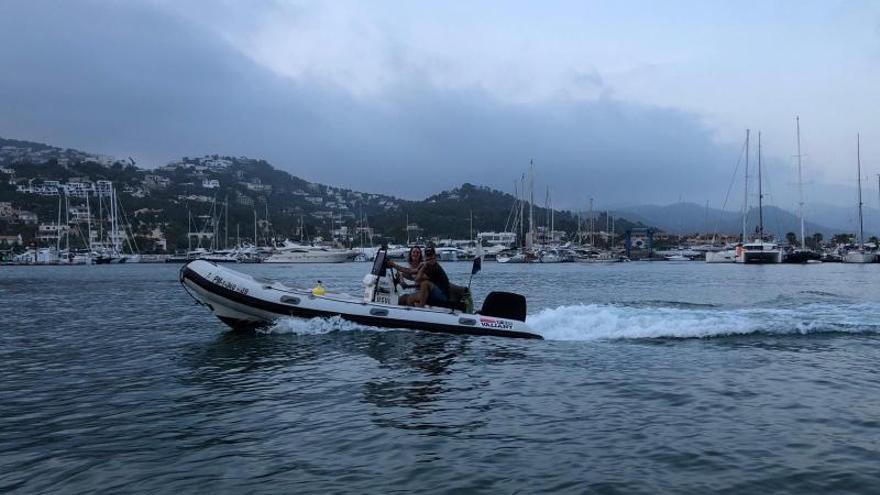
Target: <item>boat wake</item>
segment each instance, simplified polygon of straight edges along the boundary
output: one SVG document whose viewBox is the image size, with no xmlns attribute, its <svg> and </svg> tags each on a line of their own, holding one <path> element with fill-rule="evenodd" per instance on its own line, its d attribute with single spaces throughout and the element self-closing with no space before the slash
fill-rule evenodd
<svg viewBox="0 0 880 495">
<path fill-rule="evenodd" d="M 641 306 L 602 304 L 565 306 L 543 310 L 528 317 L 527 323 L 546 339 L 577 341 L 627 339 L 672 338 L 698 338 L 756 334 L 809 334 L 831 332 L 862 333 L 880 333 L 880 304 L 811 304 L 788 308 L 763 308 L 757 307 L 736 309 Z"/>
<path fill-rule="evenodd" d="M 643 305 L 621 304 L 596 304 L 563 306 L 544 310 L 528 316 L 527 323 L 547 340 L 586 341 L 625 339 L 702 338 L 757 334 L 782 335 L 801 335 L 827 333 L 880 333 L 880 305 L 867 303 L 857 304 L 831 304 L 813 303 L 792 307 L 762 307 L 722 309 L 708 305 L 684 305 L 671 303 L 667 306 L 658 306 L 656 301 Z M 340 317 L 303 319 L 290 317 L 280 319 L 261 332 L 269 334 L 323 335 L 333 332 L 380 332 L 386 329 L 353 323 Z"/>
<path fill-rule="evenodd" d="M 271 334 L 288 334 L 311 335 L 320 335 L 335 332 L 366 331 L 383 331 L 380 328 L 361 325 L 345 320 L 338 316 L 327 318 L 314 318 L 310 319 L 292 318 L 294 317 L 280 319 L 270 326 L 261 330 L 262 333 Z"/>
</svg>

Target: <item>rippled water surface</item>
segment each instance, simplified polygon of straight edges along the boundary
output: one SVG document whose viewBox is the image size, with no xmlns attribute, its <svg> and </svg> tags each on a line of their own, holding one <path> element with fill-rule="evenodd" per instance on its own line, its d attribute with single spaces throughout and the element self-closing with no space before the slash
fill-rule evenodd
<svg viewBox="0 0 880 495">
<path fill-rule="evenodd" d="M 640 493 L 676 492 L 787 493 L 864 493 L 880 490 L 880 265 L 743 266 L 638 262 L 600 266 L 571 264 L 518 266 L 489 263 L 473 282 L 477 297 L 499 287 L 528 295 L 530 325 L 548 340 L 526 341 L 372 329 L 334 320 L 282 320 L 262 334 L 233 333 L 185 294 L 177 282 L 177 265 L 0 268 L 0 492 L 213 493 L 557 492 Z M 309 266 L 237 265 L 236 269 L 307 287 L 320 278 L 328 289 L 356 292 L 368 264 Z M 470 265 L 445 264 L 452 280 L 464 281 Z"/>
</svg>

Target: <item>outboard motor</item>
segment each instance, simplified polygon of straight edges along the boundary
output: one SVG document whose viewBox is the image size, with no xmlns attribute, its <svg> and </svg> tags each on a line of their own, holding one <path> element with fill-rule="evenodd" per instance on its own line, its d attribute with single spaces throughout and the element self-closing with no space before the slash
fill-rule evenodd
<svg viewBox="0 0 880 495">
<path fill-rule="evenodd" d="M 386 266 L 387 252 L 383 249 L 378 251 L 370 273 L 365 276 L 363 281 L 365 289 L 364 302 L 375 302 L 387 304 L 397 304 L 397 294 L 393 283 L 388 276 L 388 270 Z"/>
<path fill-rule="evenodd" d="M 519 294 L 507 292 L 490 292 L 485 299 L 479 314 L 486 316 L 490 316 L 521 321 L 525 321 L 527 312 L 526 303 L 526 298 Z"/>
</svg>

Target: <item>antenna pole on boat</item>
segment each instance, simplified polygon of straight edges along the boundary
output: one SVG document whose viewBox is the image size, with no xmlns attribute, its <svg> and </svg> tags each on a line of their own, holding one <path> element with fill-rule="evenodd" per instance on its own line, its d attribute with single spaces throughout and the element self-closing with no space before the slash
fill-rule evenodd
<svg viewBox="0 0 880 495">
<path fill-rule="evenodd" d="M 806 250 L 805 241 L 804 203 L 802 172 L 800 129 L 799 122 L 799 116 L 796 116 L 797 142 L 798 177 L 799 195 L 799 205 L 800 227 L 801 249 Z"/>
</svg>

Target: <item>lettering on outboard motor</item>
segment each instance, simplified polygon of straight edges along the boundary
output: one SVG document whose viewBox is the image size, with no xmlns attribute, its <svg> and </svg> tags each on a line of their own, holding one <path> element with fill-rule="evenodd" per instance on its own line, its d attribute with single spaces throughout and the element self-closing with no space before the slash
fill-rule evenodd
<svg viewBox="0 0 880 495">
<path fill-rule="evenodd" d="M 488 328 L 509 330 L 513 329 L 513 324 L 507 321 L 499 320 L 493 319 L 495 318 L 480 317 L 480 326 Z"/>
</svg>

